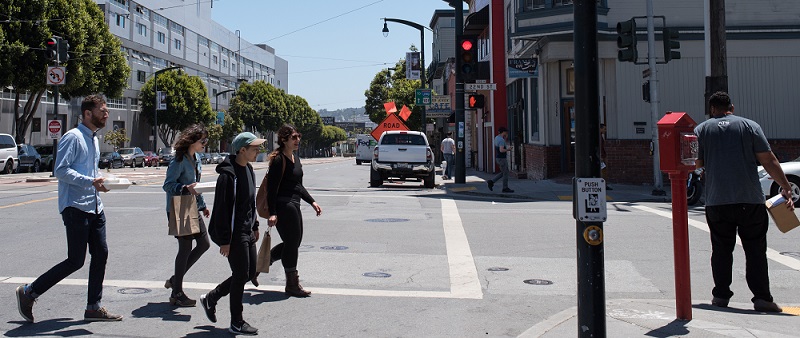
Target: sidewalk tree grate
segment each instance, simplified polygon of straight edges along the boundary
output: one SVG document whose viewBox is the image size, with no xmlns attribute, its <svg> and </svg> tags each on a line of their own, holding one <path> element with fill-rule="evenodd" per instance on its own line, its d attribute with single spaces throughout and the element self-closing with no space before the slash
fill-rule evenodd
<svg viewBox="0 0 800 338">
<path fill-rule="evenodd" d="M 489 271 L 497 272 L 502 271 L 507 271 L 510 269 L 503 267 L 492 267 L 487 270 Z"/>
<path fill-rule="evenodd" d="M 391 277 L 391 274 L 386 273 L 382 272 L 367 272 L 362 275 L 366 277 L 381 278 L 386 278 Z"/>
<path fill-rule="evenodd" d="M 325 250 L 346 250 L 349 248 L 346 246 L 323 246 L 319 248 Z"/>
<path fill-rule="evenodd" d="M 118 290 L 118 293 L 122 294 L 131 295 L 136 295 L 150 293 L 151 291 L 150 289 L 144 288 L 122 288 Z"/>
<path fill-rule="evenodd" d="M 780 254 L 786 256 L 795 258 L 800 259 L 800 252 L 780 252 Z"/>
<path fill-rule="evenodd" d="M 381 222 L 385 223 L 404 222 L 408 222 L 409 220 L 410 219 L 398 218 L 376 218 L 374 219 L 368 219 L 365 221 L 370 222 Z"/>
<path fill-rule="evenodd" d="M 529 279 L 523 281 L 524 283 L 532 285 L 552 285 L 553 283 L 552 281 L 540 279 Z"/>
</svg>

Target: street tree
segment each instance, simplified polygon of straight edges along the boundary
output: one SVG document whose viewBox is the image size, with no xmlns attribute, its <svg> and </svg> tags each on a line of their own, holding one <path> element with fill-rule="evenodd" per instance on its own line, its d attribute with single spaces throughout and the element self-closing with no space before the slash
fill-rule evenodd
<svg viewBox="0 0 800 338">
<path fill-rule="evenodd" d="M 421 117 L 423 106 L 417 106 L 415 103 L 415 90 L 422 88 L 422 82 L 419 80 L 410 80 L 405 77 L 405 60 L 400 59 L 395 66 L 395 72 L 390 75 L 389 71 L 385 69 L 378 72 L 373 79 L 368 90 L 365 91 L 365 108 L 370 120 L 376 123 L 380 123 L 386 116 L 386 112 L 383 104 L 387 102 L 395 102 L 399 114 L 399 112 L 403 105 L 407 106 L 412 112 L 411 116 L 404 123 L 412 130 L 420 130 L 422 125 Z M 411 50 L 414 51 L 413 45 Z"/>
<path fill-rule="evenodd" d="M 261 132 L 277 131 L 284 121 L 287 121 L 288 117 L 285 99 L 286 95 L 284 91 L 275 87 L 272 85 L 260 80 L 252 83 L 242 83 L 239 87 L 236 95 L 231 101 L 229 111 L 233 117 L 243 122 L 246 128 L 253 128 Z"/>
<path fill-rule="evenodd" d="M 319 139 L 315 144 L 315 148 L 322 148 L 326 155 L 329 154 L 331 146 L 335 145 L 336 142 L 343 141 L 347 140 L 347 133 L 342 128 L 334 126 L 325 125 L 323 126 L 321 135 Z"/>
<path fill-rule="evenodd" d="M 130 141 L 130 138 L 128 137 L 124 128 L 119 128 L 121 129 L 111 130 L 107 131 L 104 135 L 104 142 L 108 144 L 113 146 L 115 150 L 119 148 L 124 146 L 125 143 Z"/>
<path fill-rule="evenodd" d="M 287 95 L 285 101 L 287 105 L 288 117 L 287 122 L 295 126 L 303 135 L 303 142 L 306 143 L 315 139 L 318 138 L 322 131 L 323 124 L 319 113 L 309 106 L 308 102 L 302 97 L 294 95 Z"/>
<path fill-rule="evenodd" d="M 167 110 L 158 110 L 157 123 L 158 121 L 157 135 L 164 144 L 171 145 L 179 132 L 189 126 L 196 123 L 211 124 L 215 120 L 216 116 L 212 110 L 206 86 L 198 76 L 190 76 L 181 71 L 170 71 L 158 74 L 158 90 L 166 92 L 166 98 Z M 142 111 L 141 115 L 150 125 L 154 125 L 155 89 L 154 77 L 152 77 L 142 86 L 139 96 Z"/>
<path fill-rule="evenodd" d="M 66 81 L 59 89 L 61 95 L 66 99 L 97 93 L 102 93 L 111 98 L 120 97 L 127 84 L 130 71 L 119 39 L 111 34 L 98 5 L 93 0 L 34 0 L 22 1 L 0 0 L 0 6 L 3 10 L 2 16 L 5 21 L 0 26 L 0 86 L 14 88 L 14 131 L 17 142 L 23 142 L 46 91 L 46 67 L 53 64 L 45 55 L 46 40 L 55 35 L 69 41 L 69 60 L 61 65 L 66 67 Z"/>
<path fill-rule="evenodd" d="M 232 141 L 233 137 L 242 131 L 242 123 L 236 120 L 227 113 L 224 113 L 224 125 L 214 124 L 208 125 L 207 128 L 209 140 L 209 147 L 212 151 L 219 152 L 221 149 L 221 141 L 225 141 L 227 142 Z"/>
</svg>

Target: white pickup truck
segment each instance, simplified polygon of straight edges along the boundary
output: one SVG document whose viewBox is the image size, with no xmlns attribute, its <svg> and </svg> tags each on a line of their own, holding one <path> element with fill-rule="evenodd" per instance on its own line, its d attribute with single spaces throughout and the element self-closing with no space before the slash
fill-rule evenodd
<svg viewBox="0 0 800 338">
<path fill-rule="evenodd" d="M 435 184 L 435 173 L 434 158 L 426 136 L 422 132 L 410 131 L 386 131 L 381 136 L 373 151 L 373 155 L 370 173 L 370 187 L 380 187 L 390 176 L 402 180 L 410 178 L 416 178 L 422 180 L 426 188 L 433 188 Z"/>
</svg>

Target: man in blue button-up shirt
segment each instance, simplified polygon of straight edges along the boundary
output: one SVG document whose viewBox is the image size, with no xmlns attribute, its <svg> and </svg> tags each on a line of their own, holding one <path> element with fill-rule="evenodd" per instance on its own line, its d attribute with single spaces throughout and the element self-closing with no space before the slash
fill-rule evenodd
<svg viewBox="0 0 800 338">
<path fill-rule="evenodd" d="M 68 258 L 50 269 L 30 284 L 18 287 L 16 291 L 19 312 L 28 322 L 33 322 L 32 308 L 36 298 L 47 291 L 53 286 L 83 266 L 87 250 L 91 254 L 88 284 L 87 306 L 84 315 L 85 321 L 120 321 L 122 316 L 110 313 L 101 306 L 102 290 L 108 251 L 105 226 L 106 222 L 102 201 L 97 193 L 109 191 L 103 184 L 104 180 L 98 171 L 99 146 L 96 134 L 98 130 L 104 127 L 108 118 L 108 111 L 105 100 L 99 95 L 90 95 L 84 99 L 81 105 L 82 121 L 77 127 L 67 132 L 61 139 L 58 146 L 55 167 L 55 174 L 58 179 L 58 207 L 65 225 L 67 241 Z"/>
</svg>

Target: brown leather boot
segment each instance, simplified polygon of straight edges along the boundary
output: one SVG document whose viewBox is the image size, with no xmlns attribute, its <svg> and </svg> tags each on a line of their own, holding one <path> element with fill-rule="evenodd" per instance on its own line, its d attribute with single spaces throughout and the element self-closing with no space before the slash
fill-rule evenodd
<svg viewBox="0 0 800 338">
<path fill-rule="evenodd" d="M 298 273 L 295 269 L 295 271 L 286 271 L 286 277 L 287 281 L 286 283 L 285 294 L 296 297 L 308 297 L 311 293 L 311 292 L 304 290 L 299 283 L 299 278 Z"/>
</svg>

